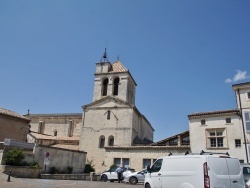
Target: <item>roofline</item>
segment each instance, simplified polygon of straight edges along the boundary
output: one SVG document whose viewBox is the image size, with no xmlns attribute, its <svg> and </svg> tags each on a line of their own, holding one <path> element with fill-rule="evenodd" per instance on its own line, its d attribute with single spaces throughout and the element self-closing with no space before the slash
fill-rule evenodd
<svg viewBox="0 0 250 188">
<path fill-rule="evenodd" d="M 34 117 L 39 116 L 44 116 L 42 117 L 49 116 L 82 116 L 82 113 L 60 113 L 56 114 L 24 114 L 23 116 L 27 117 L 28 116 Z"/>
<path fill-rule="evenodd" d="M 244 82 L 246 83 L 241 83 L 232 85 L 233 90 L 236 90 L 242 88 L 240 89 L 247 87 L 245 86 L 250 86 L 250 82 Z"/>
<path fill-rule="evenodd" d="M 137 113 L 141 115 L 144 119 L 150 126 L 153 131 L 155 131 L 151 124 L 145 116 L 139 111 L 135 105 L 131 105 L 131 104 L 124 101 L 116 97 L 109 96 L 105 96 L 107 97 L 104 97 L 100 99 L 86 105 L 84 105 L 82 106 L 83 110 L 84 110 L 92 105 L 97 104 L 100 102 L 105 100 L 109 98 L 112 99 L 116 100 L 126 105 L 127 105 L 129 106 L 125 108 L 130 108 L 134 109 Z M 113 107 L 100 107 L 103 108 L 115 108 Z"/>
<path fill-rule="evenodd" d="M 172 136 L 159 141 L 151 144 L 149 145 L 153 146 L 157 144 L 159 144 L 168 140 L 172 140 L 170 139 L 177 137 L 178 135 L 182 135 L 189 134 L 189 130 L 183 132 Z"/>
<path fill-rule="evenodd" d="M 1 115 L 5 116 L 16 119 L 29 123 L 31 122 L 31 120 L 25 117 L 19 117 L 12 115 L 1 113 L 0 114 Z"/>
<path fill-rule="evenodd" d="M 202 112 L 196 113 L 188 115 L 189 120 L 191 118 L 192 118 L 204 116 L 216 115 L 225 114 L 234 114 L 239 115 L 239 111 L 240 113 L 239 109 L 233 109 L 231 110 L 222 110 L 218 111 Z"/>
<path fill-rule="evenodd" d="M 108 150 L 109 149 L 116 150 L 129 149 L 133 150 L 138 149 L 162 149 L 160 150 L 165 149 L 190 149 L 190 145 L 174 146 L 153 146 L 147 145 L 149 146 L 111 146 L 103 147 Z"/>
</svg>

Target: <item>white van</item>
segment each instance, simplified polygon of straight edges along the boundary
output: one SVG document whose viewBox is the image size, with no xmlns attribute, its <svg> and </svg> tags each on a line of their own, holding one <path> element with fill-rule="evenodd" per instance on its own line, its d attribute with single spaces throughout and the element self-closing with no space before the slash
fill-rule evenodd
<svg viewBox="0 0 250 188">
<path fill-rule="evenodd" d="M 216 155 L 209 153 L 209 156 L 204 152 L 199 155 L 168 156 L 160 158 L 156 160 L 152 167 L 148 167 L 148 172 L 145 178 L 144 183 L 145 188 L 244 188 L 245 186 L 244 180 L 240 164 L 238 158 L 231 157 L 224 155 Z"/>
</svg>

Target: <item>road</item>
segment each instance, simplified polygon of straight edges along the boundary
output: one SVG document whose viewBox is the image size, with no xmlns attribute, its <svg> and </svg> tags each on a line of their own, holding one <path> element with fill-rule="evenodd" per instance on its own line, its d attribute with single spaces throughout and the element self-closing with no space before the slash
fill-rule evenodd
<svg viewBox="0 0 250 188">
<path fill-rule="evenodd" d="M 143 184 L 132 185 L 127 183 L 110 182 L 92 181 L 69 180 L 58 180 L 38 179 L 30 179 L 18 178 L 10 177 L 10 182 L 7 182 L 8 178 L 8 175 L 1 173 L 0 174 L 0 188 L 60 188 L 67 188 L 71 187 L 82 188 L 95 188 L 99 187 L 104 188 L 143 188 Z"/>
</svg>

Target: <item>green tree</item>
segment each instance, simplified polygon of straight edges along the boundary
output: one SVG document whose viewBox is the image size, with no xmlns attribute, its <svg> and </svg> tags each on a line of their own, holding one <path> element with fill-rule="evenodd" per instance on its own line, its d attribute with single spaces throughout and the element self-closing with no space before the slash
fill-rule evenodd
<svg viewBox="0 0 250 188">
<path fill-rule="evenodd" d="M 25 155 L 22 149 L 20 148 L 15 148 L 13 149 L 12 149 L 8 151 L 7 152 L 7 153 L 4 159 L 7 165 L 16 165 L 16 166 L 20 165 L 22 161 L 25 157 Z"/>
</svg>

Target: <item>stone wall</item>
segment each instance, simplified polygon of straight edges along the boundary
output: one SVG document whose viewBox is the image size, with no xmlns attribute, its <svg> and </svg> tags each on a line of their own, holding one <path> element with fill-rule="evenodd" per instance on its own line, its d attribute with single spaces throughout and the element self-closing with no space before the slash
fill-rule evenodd
<svg viewBox="0 0 250 188">
<path fill-rule="evenodd" d="M 73 173 L 83 173 L 86 161 L 86 152 L 70 150 L 66 149 L 57 148 L 42 146 L 36 146 L 35 150 L 34 151 L 34 157 L 43 168 L 43 172 L 45 170 L 44 163 L 45 156 L 46 152 L 49 152 L 50 156 L 49 155 L 49 160 L 50 162 L 46 169 L 46 172 L 50 172 L 50 167 L 54 167 L 60 172 L 67 172 L 67 167 L 73 167 Z"/>
<path fill-rule="evenodd" d="M 11 176 L 19 178 L 39 178 L 42 171 L 42 169 L 32 168 L 24 166 L 14 166 L 4 165 L 0 165 L 1 171 L 6 174 L 9 174 L 10 170 L 11 172 Z"/>
<path fill-rule="evenodd" d="M 61 137 L 62 136 L 80 136 L 80 130 L 82 122 L 82 114 L 80 113 L 78 114 L 32 114 L 26 115 L 24 116 L 31 119 L 31 131 L 38 132 L 39 132 L 39 122 L 42 123 L 43 128 L 41 133 L 54 136 L 56 131 L 57 136 Z"/>
</svg>

